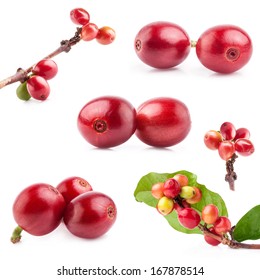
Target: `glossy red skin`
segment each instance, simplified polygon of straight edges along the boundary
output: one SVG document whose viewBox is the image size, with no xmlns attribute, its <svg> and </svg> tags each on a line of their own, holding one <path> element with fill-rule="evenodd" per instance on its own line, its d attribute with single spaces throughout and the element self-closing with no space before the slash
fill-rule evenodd
<svg viewBox="0 0 260 280">
<path fill-rule="evenodd" d="M 189 132 L 191 128 L 191 120 L 189 111 L 187 107 L 184 103 L 179 100 L 173 98 L 165 97 L 161 97 L 157 98 L 151 99 L 139 106 L 137 110 L 137 121 L 136 136 L 142 141 L 148 145 L 158 147 L 167 147 L 175 145 L 179 143 L 185 139 Z"/>
<path fill-rule="evenodd" d="M 98 34 L 99 30 L 97 25 L 93 23 L 89 23 L 87 24 L 82 27 L 81 36 L 82 40 L 85 41 L 90 41 L 96 38 L 97 34 Z"/>
<path fill-rule="evenodd" d="M 176 24 L 169 22 L 162 21 L 158 21 L 148 24 L 139 30 L 135 38 L 135 50 L 138 57 L 146 64 L 152 67 L 164 69 L 174 67 L 178 65 L 184 61 L 188 55 L 190 51 L 191 46 L 189 37 L 185 30 Z"/>
<path fill-rule="evenodd" d="M 250 59 L 252 55 L 253 50 L 251 38 L 249 36 L 244 30 L 239 27 L 232 25 L 219 25 L 208 29 L 200 36 L 197 42 L 196 47 L 196 53 L 201 63 L 207 68 L 213 71 L 226 74 L 234 72 L 240 69 L 247 64 Z"/>
<path fill-rule="evenodd" d="M 97 238 L 103 235 L 112 227 L 116 220 L 117 215 L 117 211 L 116 206 L 114 202 L 110 197 L 105 194 L 98 192 L 93 191 L 82 194 L 71 201 L 68 205 L 65 211 L 64 216 L 64 222 L 69 231 L 76 236 L 83 238 Z"/>
<path fill-rule="evenodd" d="M 240 155 L 244 156 L 248 156 L 254 153 L 255 149 L 253 143 L 248 139 L 237 139 L 235 143 L 235 149 Z"/>
<path fill-rule="evenodd" d="M 226 161 L 230 159 L 233 155 L 235 152 L 235 147 L 233 142 L 229 141 L 222 141 L 219 146 L 218 148 L 218 152 L 221 158 Z"/>
<path fill-rule="evenodd" d="M 39 61 L 34 67 L 32 71 L 33 73 L 34 74 L 42 77 L 46 79 L 47 80 L 49 80 L 56 76 L 57 72 L 58 72 L 58 68 L 56 63 L 52 60 L 48 59 L 44 59 L 44 60 Z"/>
<path fill-rule="evenodd" d="M 70 17 L 73 23 L 79 25 L 84 25 L 88 23 L 90 19 L 90 17 L 89 13 L 85 10 L 81 8 L 76 8 L 70 11 Z"/>
<path fill-rule="evenodd" d="M 204 135 L 204 143 L 208 149 L 213 150 L 217 150 L 219 146 L 220 142 L 222 142 L 223 139 L 221 134 L 217 131 L 211 130 Z"/>
<path fill-rule="evenodd" d="M 212 237 L 208 236 L 209 235 L 204 235 L 204 238 L 207 243 L 213 246 L 216 246 L 220 244 L 221 242 Z M 208 229 L 211 233 L 216 234 L 217 234 L 214 229 L 213 227 L 212 227 Z"/>
<path fill-rule="evenodd" d="M 226 140 L 233 140 L 236 135 L 236 129 L 234 125 L 232 123 L 228 122 L 224 122 L 221 126 L 220 128 L 220 132 L 222 135 L 225 141 Z"/>
<path fill-rule="evenodd" d="M 236 130 L 236 135 L 234 139 L 234 141 L 235 141 L 242 138 L 245 139 L 249 139 L 250 137 L 250 133 L 248 129 L 246 128 L 240 128 Z"/>
<path fill-rule="evenodd" d="M 45 235 L 51 232 L 58 227 L 61 221 L 66 205 L 63 196 L 59 193 L 57 189 L 50 185 L 42 183 L 37 183 L 39 184 L 34 184 L 24 189 L 17 197 L 14 202 L 13 207 L 13 215 L 16 222 L 22 229 L 31 234 L 36 236 L 40 236 Z"/>
<path fill-rule="evenodd" d="M 106 26 L 100 28 L 98 33 L 96 37 L 97 42 L 103 45 L 107 45 L 112 43 L 115 39 L 116 38 L 116 34 L 114 30 L 110 27 Z"/>
<path fill-rule="evenodd" d="M 218 218 L 214 224 L 214 231 L 218 234 L 224 234 L 230 231 L 231 229 L 231 223 L 229 219 L 226 217 L 222 216 Z"/>
<path fill-rule="evenodd" d="M 183 209 L 178 211 L 178 219 L 181 225 L 186 228 L 191 229 L 193 229 L 198 226 L 201 220 L 200 216 L 197 211 L 191 208 L 183 208 Z"/>
<path fill-rule="evenodd" d="M 181 189 L 181 187 L 178 181 L 172 178 L 165 180 L 165 182 L 163 188 L 163 192 L 166 197 L 170 198 L 174 198 L 180 193 Z"/>
<path fill-rule="evenodd" d="M 63 196 L 65 200 L 66 204 L 67 204 L 73 199 L 83 193 L 90 191 L 92 191 L 92 187 L 91 186 L 86 180 L 82 178 L 77 176 L 73 176 L 65 179 L 57 185 L 57 189 Z"/>
<path fill-rule="evenodd" d="M 35 75 L 35 76 L 30 77 L 27 82 L 27 89 L 30 95 L 35 99 L 43 101 L 47 99 L 50 93 L 50 87 L 47 81 L 47 80 L 40 76 Z"/>
<path fill-rule="evenodd" d="M 81 110 L 78 116 L 78 120 L 77 122 L 79 130 L 84 139 L 94 146 L 101 148 L 108 148 L 116 146 L 121 144 L 125 142 L 134 134 L 136 127 L 136 111 L 134 107 L 126 100 L 122 98 L 113 96 L 105 96 L 94 99 L 86 104 Z M 102 122 L 95 130 L 95 121 Z M 97 129 L 101 129 L 98 132 Z"/>
</svg>

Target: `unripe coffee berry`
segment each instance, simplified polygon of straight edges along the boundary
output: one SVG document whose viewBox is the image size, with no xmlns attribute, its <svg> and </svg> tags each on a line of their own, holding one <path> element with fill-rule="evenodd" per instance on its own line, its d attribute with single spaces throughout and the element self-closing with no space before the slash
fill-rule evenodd
<svg viewBox="0 0 260 280">
<path fill-rule="evenodd" d="M 174 201 L 172 199 L 165 196 L 161 197 L 163 198 L 160 198 L 158 202 L 156 207 L 160 214 L 164 215 L 164 216 L 169 214 L 173 211 L 174 207 Z"/>
</svg>

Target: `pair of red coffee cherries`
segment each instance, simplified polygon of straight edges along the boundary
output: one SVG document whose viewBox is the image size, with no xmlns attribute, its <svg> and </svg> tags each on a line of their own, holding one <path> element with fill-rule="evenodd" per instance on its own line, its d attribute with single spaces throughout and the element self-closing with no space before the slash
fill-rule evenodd
<svg viewBox="0 0 260 280">
<path fill-rule="evenodd" d="M 233 25 L 219 25 L 208 29 L 201 35 L 197 41 L 191 41 L 185 30 L 176 24 L 169 22 L 160 21 L 156 22 L 153 22 L 140 29 L 135 39 L 135 50 L 138 57 L 146 64 L 155 68 L 165 69 L 175 67 L 184 61 L 190 52 L 191 47 L 195 47 L 197 56 L 200 62 L 207 68 L 216 72 L 226 74 L 234 72 L 242 68 L 250 60 L 253 50 L 251 38 L 249 36 L 244 30 L 237 26 Z"/>
</svg>

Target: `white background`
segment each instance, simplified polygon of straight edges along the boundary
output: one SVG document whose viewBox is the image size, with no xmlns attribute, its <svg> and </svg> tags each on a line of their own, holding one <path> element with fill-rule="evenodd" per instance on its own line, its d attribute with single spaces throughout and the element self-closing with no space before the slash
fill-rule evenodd
<svg viewBox="0 0 260 280">
<path fill-rule="evenodd" d="M 0 90 L 0 171 L 0 275 L 8 280 L 18 277 L 25 279 L 106 279 L 110 277 L 67 276 L 57 276 L 57 269 L 64 265 L 68 268 L 80 267 L 84 268 L 111 267 L 148 269 L 153 266 L 204 266 L 204 276 L 191 277 L 197 279 L 216 279 L 240 276 L 257 278 L 260 250 L 231 249 L 223 245 L 212 247 L 206 244 L 201 235 L 187 235 L 174 231 L 154 209 L 135 201 L 133 193 L 140 178 L 149 172 L 173 172 L 185 169 L 198 175 L 198 182 L 219 193 L 226 202 L 233 225 L 250 209 L 260 203 L 259 172 L 259 145 L 260 141 L 259 124 L 259 78 L 260 38 L 258 25 L 259 17 L 256 1 L 229 0 L 209 1 L 204 0 L 198 1 L 149 0 L 135 1 L 104 0 L 86 1 L 67 0 L 43 1 L 2 1 L 0 5 L 0 80 L 14 73 L 18 67 L 28 68 L 59 46 L 59 41 L 72 37 L 76 26 L 70 21 L 69 12 L 76 7 L 82 7 L 89 11 L 92 21 L 99 26 L 109 25 L 117 31 L 117 39 L 112 45 L 102 46 L 95 42 L 82 42 L 72 48 L 70 53 L 60 55 L 54 59 L 59 66 L 59 74 L 50 82 L 51 94 L 48 100 L 42 103 L 35 101 L 23 102 L 17 99 L 15 92 L 17 83 Z M 12 214 L 13 201 L 22 189 L 34 183 L 43 182 L 55 185 L 69 176 L 80 176 L 89 181 L 95 190 L 106 193 L 113 198 L 118 208 L 118 218 L 113 228 L 104 236 L 96 240 L 83 240 L 71 235 L 62 225 L 49 235 L 37 238 L 24 232 L 21 243 L 14 245 L 9 240 L 15 224 Z M 84 104 L 93 98 L 107 94 L 125 97 L 136 107 L 152 97 L 169 96 L 182 100 L 189 108 L 192 119 L 192 130 L 182 143 L 167 149 L 155 149 L 144 144 L 134 136 L 123 145 L 107 150 L 95 149 L 80 136 L 76 125 L 77 115 Z M 187 31 L 191 39 L 196 40 L 206 29 L 215 25 L 228 23 L 240 26 L 250 34 L 254 45 L 254 51 L 251 61 L 237 73 L 225 76 L 213 73 L 200 64 L 193 48 L 187 59 L 175 69 L 160 71 L 148 67 L 139 60 L 134 51 L 134 37 L 141 27 L 156 20 L 166 20 L 179 24 Z M 248 127 L 257 152 L 250 157 L 239 157 L 235 165 L 238 176 L 235 193 L 230 191 L 225 180 L 225 162 L 219 158 L 218 154 L 207 149 L 203 142 L 204 133 L 210 129 L 217 129 L 225 121 L 231 121 L 238 127 Z M 184 276 L 153 276 L 154 279 L 192 279 Z M 149 272 L 139 277 L 116 277 L 120 279 L 150 279 Z"/>
</svg>

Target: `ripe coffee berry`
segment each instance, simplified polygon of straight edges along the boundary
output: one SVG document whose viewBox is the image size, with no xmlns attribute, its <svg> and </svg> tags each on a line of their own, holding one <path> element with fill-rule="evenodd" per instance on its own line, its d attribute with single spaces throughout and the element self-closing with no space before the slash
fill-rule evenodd
<svg viewBox="0 0 260 280">
<path fill-rule="evenodd" d="M 99 28 L 96 38 L 97 42 L 103 45 L 107 45 L 112 43 L 115 39 L 116 36 L 115 31 L 115 30 L 110 27 L 106 26 Z"/>
<path fill-rule="evenodd" d="M 222 217 L 219 217 L 216 221 L 213 226 L 216 233 L 221 235 L 226 233 L 230 231 L 231 229 L 231 224 L 230 220 L 226 217 L 224 216 L 220 216 Z"/>
<path fill-rule="evenodd" d="M 178 181 L 172 178 L 170 178 L 164 182 L 163 191 L 164 195 L 169 198 L 175 198 L 180 193 L 181 189 L 180 185 Z"/>
<path fill-rule="evenodd" d="M 236 135 L 236 129 L 234 125 L 230 122 L 225 122 L 221 125 L 220 129 L 220 133 L 224 139 L 225 140 L 233 140 Z"/>
<path fill-rule="evenodd" d="M 216 246 L 220 244 L 221 242 L 214 238 L 205 234 L 204 235 L 204 240 L 209 244 L 213 246 Z M 208 229 L 209 231 L 210 232 L 216 235 L 217 235 L 217 234 L 214 229 L 214 227 L 212 227 Z"/>
<path fill-rule="evenodd" d="M 193 229 L 198 226 L 201 220 L 200 216 L 198 212 L 192 208 L 183 208 L 183 209 L 177 212 L 179 221 L 182 226 L 188 229 Z"/>
<path fill-rule="evenodd" d="M 227 160 L 231 159 L 235 152 L 235 147 L 233 142 L 227 141 L 223 141 L 219 144 L 218 151 L 220 156 L 223 160 L 227 161 Z"/>
<path fill-rule="evenodd" d="M 223 138 L 220 132 L 213 130 L 209 130 L 204 136 L 204 142 L 207 147 L 208 148 L 212 150 L 217 150 L 219 146 L 219 145 L 223 140 Z"/>
<path fill-rule="evenodd" d="M 113 200 L 108 196 L 106 194 L 94 191 L 90 191 L 80 195 L 73 199 L 66 207 L 63 220 L 65 225 L 70 232 L 74 235 L 83 238 L 97 238 L 103 235 L 111 229 L 116 220 L 117 214 L 117 209 L 115 204 Z"/>
<path fill-rule="evenodd" d="M 196 53 L 198 58 L 203 65 L 207 68 L 213 71 L 221 73 L 230 73 L 234 72 L 238 70 L 248 63 L 251 57 L 253 49 L 251 39 L 247 33 L 244 30 L 237 26 L 231 25 L 219 25 L 208 29 L 200 36 L 196 44 Z"/>
<path fill-rule="evenodd" d="M 96 38 L 96 37 L 98 33 L 98 26 L 95 24 L 93 23 L 89 23 L 87 24 L 82 27 L 81 36 L 82 40 L 86 41 L 90 41 Z"/>
<path fill-rule="evenodd" d="M 86 180 L 82 178 L 77 176 L 73 176 L 65 179 L 58 184 L 56 188 L 61 193 L 64 198 L 64 199 L 67 204 L 73 199 L 81 194 L 86 193 L 84 192 L 92 191 L 92 187 L 91 186 Z"/>
<path fill-rule="evenodd" d="M 96 98 L 90 101 L 81 109 L 77 120 L 78 128 L 83 138 L 91 144 L 97 147 L 102 148 L 108 148 L 116 146 L 121 144 L 125 142 L 132 136 L 135 131 L 136 127 L 136 111 L 132 104 L 126 100 L 120 97 L 112 96 L 101 96 L 103 97 Z"/>
<path fill-rule="evenodd" d="M 47 80 L 49 80 L 55 77 L 58 71 L 58 69 L 57 64 L 52 60 L 48 59 L 44 59 L 40 61 L 33 67 L 32 72 L 35 75 L 41 76 Z"/>
<path fill-rule="evenodd" d="M 42 183 L 38 183 L 30 186 L 21 191 L 14 201 L 13 208 L 13 215 L 15 220 L 18 225 L 12 236 L 11 241 L 14 243 L 19 242 L 21 238 L 22 229 L 32 235 L 39 236 L 45 235 L 51 232 L 58 227 L 60 223 L 66 206 L 65 201 L 63 197 L 56 188 L 48 184 Z"/>
<path fill-rule="evenodd" d="M 31 97 L 32 97 L 35 99 L 43 101 L 47 99 L 50 93 L 50 87 L 46 79 L 40 76 L 35 75 L 35 76 L 30 77 L 27 82 L 27 89 Z"/>
<path fill-rule="evenodd" d="M 248 129 L 246 128 L 240 128 L 236 130 L 236 134 L 234 140 L 235 141 L 239 139 L 249 139 L 250 137 L 250 133 Z"/>
<path fill-rule="evenodd" d="M 235 143 L 235 149 L 238 154 L 244 156 L 248 156 L 255 152 L 254 151 L 254 146 L 250 140 L 249 139 L 245 139 L 241 138 L 243 139 L 237 139 Z"/>
<path fill-rule="evenodd" d="M 135 51 L 140 60 L 141 60 L 148 65 L 155 68 L 170 68 L 178 65 L 185 60 L 188 55 L 190 51 L 190 42 L 189 37 L 185 30 L 179 26 L 173 23 L 161 21 L 153 22 L 141 28 L 135 38 Z"/>
<path fill-rule="evenodd" d="M 191 127 L 191 120 L 189 111 L 186 105 L 182 102 L 174 98 L 164 97 L 159 97 L 148 100 L 142 104 L 137 108 L 137 125 L 135 134 L 140 140 L 148 145 L 158 147 L 167 147 L 175 145 L 179 143 L 184 140 L 190 131 Z"/>
<path fill-rule="evenodd" d="M 82 8 L 76 8 L 70 11 L 70 17 L 73 23 L 79 25 L 85 25 L 89 23 L 90 17 L 89 13 L 85 10 Z"/>
</svg>

